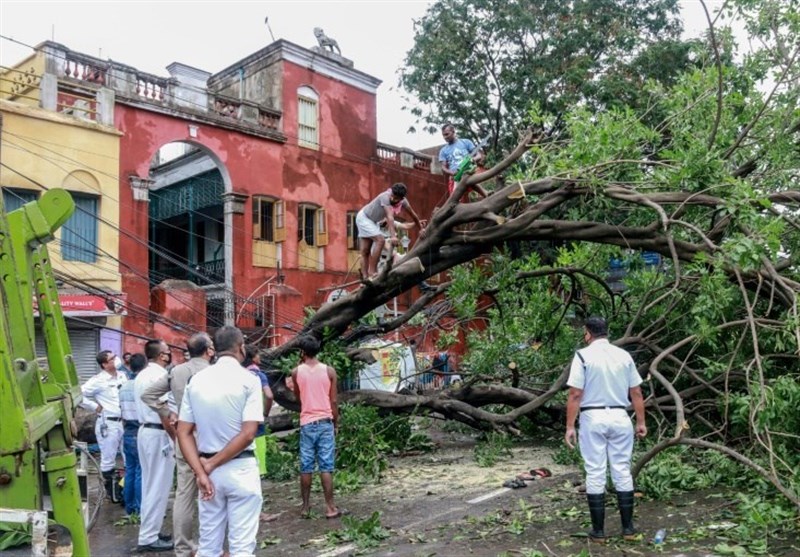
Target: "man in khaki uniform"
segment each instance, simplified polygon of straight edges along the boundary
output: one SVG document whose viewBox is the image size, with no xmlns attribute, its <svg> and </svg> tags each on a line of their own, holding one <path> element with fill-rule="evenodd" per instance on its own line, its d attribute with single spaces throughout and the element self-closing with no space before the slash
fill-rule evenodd
<svg viewBox="0 0 800 557">
<path fill-rule="evenodd" d="M 191 377 L 208 366 L 215 353 L 213 343 L 208 333 L 198 333 L 189 338 L 187 347 L 190 358 L 187 362 L 176 366 L 166 375 L 151 385 L 142 395 L 142 401 L 161 416 L 170 420 L 174 425 L 177 421 L 177 410 L 181 405 L 185 389 Z M 173 512 L 173 529 L 176 557 L 190 557 L 197 549 L 193 533 L 193 524 L 198 494 L 194 474 L 184 458 L 176 440 L 175 451 L 177 462 L 177 482 Z M 164 395 L 168 395 L 168 400 L 164 401 Z"/>
</svg>

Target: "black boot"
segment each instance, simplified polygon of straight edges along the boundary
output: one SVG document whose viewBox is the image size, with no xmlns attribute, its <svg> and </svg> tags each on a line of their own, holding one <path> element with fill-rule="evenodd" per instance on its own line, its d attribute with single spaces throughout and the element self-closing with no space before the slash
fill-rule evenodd
<svg viewBox="0 0 800 557">
<path fill-rule="evenodd" d="M 116 470 L 109 470 L 111 471 L 102 472 L 104 487 L 106 492 L 106 496 L 114 503 L 122 503 L 122 490 L 119 484 L 119 477 Z"/>
<path fill-rule="evenodd" d="M 636 533 L 633 522 L 634 500 L 634 491 L 622 492 L 617 491 L 617 497 L 621 520 L 623 538 L 630 541 L 635 537 Z"/>
<path fill-rule="evenodd" d="M 108 498 L 113 500 L 114 496 L 113 489 L 114 475 L 114 470 L 102 472 L 103 479 L 106 495 Z"/>
<path fill-rule="evenodd" d="M 592 529 L 589 533 L 590 540 L 599 543 L 605 543 L 604 525 L 605 511 L 605 493 L 601 494 L 587 494 L 587 498 L 589 507 L 592 525 Z"/>
</svg>

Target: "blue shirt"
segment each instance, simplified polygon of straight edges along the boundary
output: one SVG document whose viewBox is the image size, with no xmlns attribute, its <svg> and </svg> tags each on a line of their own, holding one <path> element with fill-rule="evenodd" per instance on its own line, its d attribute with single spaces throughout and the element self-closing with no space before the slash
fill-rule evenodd
<svg viewBox="0 0 800 557">
<path fill-rule="evenodd" d="M 127 422 L 135 422 L 135 427 L 138 427 L 138 418 L 134 394 L 134 389 L 135 381 L 129 380 L 119 389 L 119 400 L 121 411 L 121 418 Z"/>
<path fill-rule="evenodd" d="M 456 169 L 464 157 L 469 155 L 475 148 L 475 144 L 471 141 L 467 139 L 458 138 L 451 144 L 447 144 L 439 151 L 439 161 L 446 164 L 447 168 L 452 171 Z"/>
</svg>

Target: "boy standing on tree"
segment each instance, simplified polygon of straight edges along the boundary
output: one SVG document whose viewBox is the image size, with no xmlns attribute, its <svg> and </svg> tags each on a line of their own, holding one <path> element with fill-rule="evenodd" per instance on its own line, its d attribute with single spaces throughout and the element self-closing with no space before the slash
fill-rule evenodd
<svg viewBox="0 0 800 557">
<path fill-rule="evenodd" d="M 301 363 L 292 371 L 293 389 L 301 407 L 300 416 L 300 460 L 301 474 L 300 481 L 302 501 L 301 516 L 307 516 L 310 510 L 309 501 L 312 477 L 316 460 L 320 474 L 326 506 L 326 518 L 331 519 L 337 518 L 347 513 L 335 507 L 333 496 L 333 485 L 332 474 L 334 470 L 335 444 L 335 436 L 338 420 L 337 389 L 337 378 L 335 370 L 316 359 L 321 344 L 315 338 L 306 335 L 299 339 L 298 344 L 300 351 Z"/>
</svg>

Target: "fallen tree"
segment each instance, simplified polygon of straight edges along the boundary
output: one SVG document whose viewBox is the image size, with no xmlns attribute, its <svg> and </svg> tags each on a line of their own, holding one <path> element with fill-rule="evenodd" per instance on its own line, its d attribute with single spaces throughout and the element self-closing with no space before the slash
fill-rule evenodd
<svg viewBox="0 0 800 557">
<path fill-rule="evenodd" d="M 800 237 L 800 132 L 797 22 L 781 4 L 763 0 L 775 12 L 772 26 L 758 29 L 764 50 L 736 65 L 710 25 L 707 50 L 696 53 L 705 61 L 669 89 L 654 85 L 648 90 L 651 108 L 664 116 L 654 125 L 630 110 L 591 112 L 579 107 L 557 118 L 532 112 L 533 127 L 521 134 L 516 147 L 490 170 L 463 178 L 449 199 L 431 215 L 426 234 L 396 266 L 387 266 L 374 281 L 318 309 L 301 332 L 351 343 L 397 329 L 433 303 L 446 298 L 449 313 L 465 322 L 481 316 L 488 324 L 484 330 L 467 332 L 468 348 L 462 388 L 424 394 L 356 391 L 343 394 L 343 399 L 401 412 L 429 412 L 482 429 L 517 430 L 522 419 L 550 424 L 563 413 L 563 389 L 581 315 L 604 314 L 611 322 L 616 344 L 632 352 L 646 380 L 648 413 L 657 442 L 635 467 L 637 472 L 664 449 L 678 445 L 715 450 L 752 469 L 800 509 L 797 480 L 800 469 L 800 419 L 796 410 L 800 397 L 800 316 L 798 312 Z M 378 325 L 360 322 L 369 312 L 428 277 L 450 270 L 451 281 L 421 295 L 403 315 Z M 479 202 L 458 203 L 470 184 L 493 184 L 493 194 Z M 264 355 L 274 359 L 288 354 L 296 344 L 292 341 Z M 279 383 L 275 398 L 293 408 L 293 396 Z M 770 70 L 774 78 L 766 93 L 756 84 Z M 616 261 L 624 282 L 610 278 L 609 261 Z M 658 265 L 644 263 L 641 253 L 659 254 Z M 479 312 L 476 300 L 488 295 L 493 301 Z"/>
</svg>

